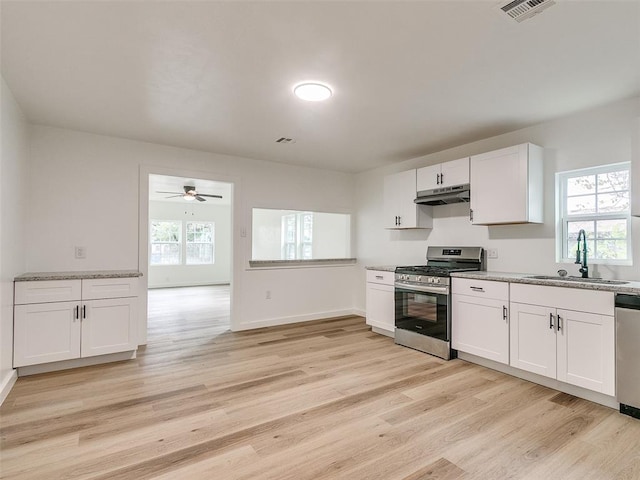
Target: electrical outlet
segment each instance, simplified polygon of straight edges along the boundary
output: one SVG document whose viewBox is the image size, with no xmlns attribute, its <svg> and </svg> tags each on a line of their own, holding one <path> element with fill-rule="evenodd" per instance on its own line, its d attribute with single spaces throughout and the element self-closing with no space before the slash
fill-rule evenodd
<svg viewBox="0 0 640 480">
<path fill-rule="evenodd" d="M 86 247 L 82 246 L 75 246 L 75 258 L 78 259 L 85 259 L 86 257 Z"/>
<path fill-rule="evenodd" d="M 498 258 L 498 253 L 497 249 L 487 249 L 487 257 L 493 259 L 494 259 Z"/>
<path fill-rule="evenodd" d="M 265 296 L 266 299 L 269 300 L 271 299 L 271 291 L 269 290 L 267 290 Z"/>
</svg>

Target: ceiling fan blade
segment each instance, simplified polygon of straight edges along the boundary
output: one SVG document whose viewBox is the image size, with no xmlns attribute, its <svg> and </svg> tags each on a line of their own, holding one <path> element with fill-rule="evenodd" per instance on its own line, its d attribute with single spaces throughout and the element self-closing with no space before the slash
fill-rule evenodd
<svg viewBox="0 0 640 480">
<path fill-rule="evenodd" d="M 195 199 L 201 202 L 207 201 L 206 200 L 206 199 L 199 195 L 195 195 Z"/>
<path fill-rule="evenodd" d="M 176 195 L 172 195 L 164 198 L 172 198 L 179 197 L 183 197 L 183 194 L 178 194 Z M 169 193 L 168 191 L 167 193 Z"/>
<path fill-rule="evenodd" d="M 183 195 L 183 193 L 181 192 L 174 192 L 160 191 L 156 191 L 156 193 L 170 194 Z"/>
<path fill-rule="evenodd" d="M 198 193 L 198 196 L 204 197 L 219 198 L 224 198 L 220 195 L 218 195 L 204 194 Z"/>
</svg>

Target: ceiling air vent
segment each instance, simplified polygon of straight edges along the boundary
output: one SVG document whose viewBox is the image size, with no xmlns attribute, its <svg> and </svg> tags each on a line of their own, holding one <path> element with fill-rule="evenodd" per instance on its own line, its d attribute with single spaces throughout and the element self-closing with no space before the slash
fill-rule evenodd
<svg viewBox="0 0 640 480">
<path fill-rule="evenodd" d="M 504 4 L 505 3 L 499 5 L 500 10 L 510 17 L 518 22 L 521 22 L 539 13 L 545 9 L 555 4 L 555 0 L 514 0 Z"/>
<path fill-rule="evenodd" d="M 295 143 L 295 140 L 291 138 L 282 137 L 278 139 L 277 138 L 276 143 L 287 144 Z"/>
</svg>

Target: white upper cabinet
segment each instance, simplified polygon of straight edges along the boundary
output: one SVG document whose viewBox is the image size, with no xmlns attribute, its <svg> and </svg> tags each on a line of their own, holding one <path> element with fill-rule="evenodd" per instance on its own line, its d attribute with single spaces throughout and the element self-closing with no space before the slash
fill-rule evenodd
<svg viewBox="0 0 640 480">
<path fill-rule="evenodd" d="M 416 170 L 413 169 L 386 176 L 384 180 L 384 227 L 390 229 L 425 228 L 432 228 L 431 207 L 415 204 L 414 201 L 416 197 Z"/>
<path fill-rule="evenodd" d="M 417 171 L 417 191 L 431 190 L 437 188 L 466 184 L 470 183 L 470 162 L 469 157 L 464 158 L 443 163 L 420 168 Z"/>
<path fill-rule="evenodd" d="M 471 194 L 470 198 L 471 218 L 473 224 L 480 225 L 531 223 L 543 223 L 543 148 L 529 143 L 523 144 L 473 156 L 470 160 L 470 174 Z"/>
</svg>

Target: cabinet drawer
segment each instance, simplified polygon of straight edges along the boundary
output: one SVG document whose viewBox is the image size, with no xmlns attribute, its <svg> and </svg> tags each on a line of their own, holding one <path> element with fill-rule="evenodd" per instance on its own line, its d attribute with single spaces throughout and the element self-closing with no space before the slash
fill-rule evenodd
<svg viewBox="0 0 640 480">
<path fill-rule="evenodd" d="M 82 280 L 82 300 L 105 299 L 112 298 L 135 297 L 138 295 L 138 287 L 139 281 L 136 276 L 131 278 L 114 278 L 88 279 Z"/>
<path fill-rule="evenodd" d="M 51 281 L 35 281 L 15 282 L 15 305 L 71 301 L 78 301 L 81 297 L 81 280 L 53 280 Z"/>
<path fill-rule="evenodd" d="M 393 285 L 395 280 L 395 272 L 383 271 L 371 270 L 367 270 L 367 282 L 374 283 L 389 285 Z"/>
<path fill-rule="evenodd" d="M 558 287 L 524 284 L 512 283 L 510 292 L 511 294 L 511 301 L 531 305 L 543 305 L 551 307 L 610 316 L 614 316 L 614 302 L 615 294 L 610 292 L 564 287 Z"/>
<path fill-rule="evenodd" d="M 457 294 L 508 301 L 509 297 L 509 285 L 507 282 L 503 282 L 484 280 L 480 280 L 461 278 L 452 278 L 452 293 Z"/>
</svg>

